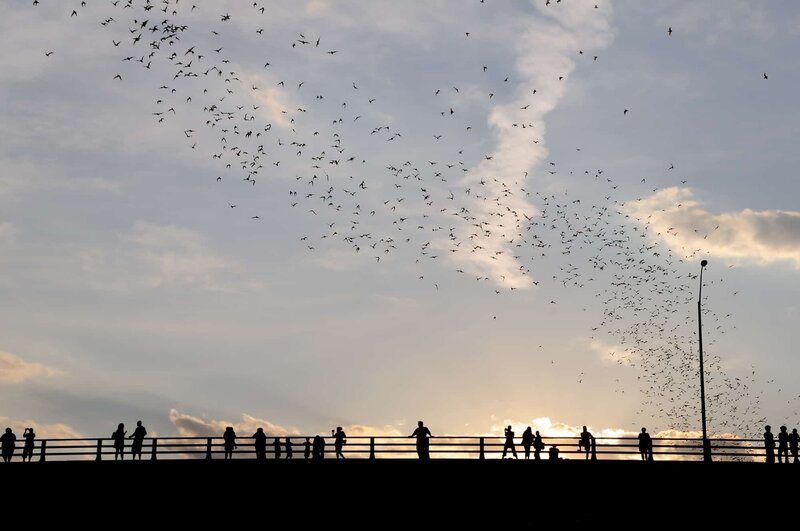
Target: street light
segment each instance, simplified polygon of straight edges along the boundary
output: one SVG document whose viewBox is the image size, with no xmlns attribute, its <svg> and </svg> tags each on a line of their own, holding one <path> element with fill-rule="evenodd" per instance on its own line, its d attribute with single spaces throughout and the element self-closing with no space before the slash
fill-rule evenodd
<svg viewBox="0 0 800 531">
<path fill-rule="evenodd" d="M 697 304 L 698 310 L 699 340 L 700 379 L 701 405 L 702 428 L 703 446 L 703 462 L 712 462 L 710 442 L 707 436 L 705 397 L 704 382 L 704 363 L 703 354 L 702 331 L 702 311 L 701 307 L 702 301 L 702 278 L 703 270 L 708 264 L 708 260 L 702 260 L 701 263 L 699 294 Z"/>
</svg>

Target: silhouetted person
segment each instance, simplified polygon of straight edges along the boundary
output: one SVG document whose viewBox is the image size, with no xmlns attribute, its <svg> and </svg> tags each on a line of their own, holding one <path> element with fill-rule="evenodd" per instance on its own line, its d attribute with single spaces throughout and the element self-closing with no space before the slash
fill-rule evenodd
<svg viewBox="0 0 800 531">
<path fill-rule="evenodd" d="M 555 461 L 559 460 L 559 452 L 558 447 L 554 445 L 550 447 L 549 452 L 549 460 L 551 461 Z"/>
<path fill-rule="evenodd" d="M 281 448 L 280 441 L 278 437 L 275 437 L 274 441 L 273 442 L 274 454 L 274 458 L 276 459 L 280 459 L 281 453 Z"/>
<path fill-rule="evenodd" d="M 766 454 L 766 463 L 775 463 L 775 444 L 773 435 L 771 431 L 771 426 L 767 425 L 765 428 L 764 439 L 764 443 Z"/>
<path fill-rule="evenodd" d="M 638 436 L 639 441 L 638 445 L 642 461 L 653 461 L 652 450 L 652 440 L 650 436 L 646 431 L 646 428 L 643 427 L 640 434 Z"/>
<path fill-rule="evenodd" d="M 236 447 L 237 449 L 236 440 L 236 435 L 232 427 L 228 427 L 227 426 L 223 435 L 224 445 L 224 459 L 232 459 L 233 452 Z"/>
<path fill-rule="evenodd" d="M 25 440 L 22 456 L 22 461 L 25 462 L 27 457 L 28 462 L 30 462 L 32 458 L 34 450 L 35 438 L 35 434 L 33 428 L 26 428 L 23 433 L 23 437 Z"/>
<path fill-rule="evenodd" d="M 133 434 L 129 438 L 133 438 L 133 442 L 131 448 L 132 459 L 136 459 L 137 455 L 140 461 L 141 460 L 142 448 L 144 439 L 147 434 L 146 428 L 142 425 L 142 421 L 138 419 L 136 428 Z"/>
<path fill-rule="evenodd" d="M 580 435 L 578 446 L 579 452 L 583 448 L 585 455 L 585 459 L 588 460 L 592 451 L 594 439 L 593 435 L 588 431 L 586 426 L 583 426 L 583 430 Z"/>
<path fill-rule="evenodd" d="M 534 437 L 532 431 L 532 427 L 528 426 L 523 433 L 521 441 L 525 452 L 525 458 L 526 460 L 530 458 L 530 450 L 532 445 L 534 441 Z"/>
<path fill-rule="evenodd" d="M 10 427 L 7 427 L 4 434 L 0 438 L 0 446 L 2 454 L 3 461 L 7 463 L 11 461 L 16 445 L 16 436 Z"/>
<path fill-rule="evenodd" d="M 324 459 L 325 445 L 325 440 L 319 435 L 315 435 L 313 442 L 313 460 L 320 460 Z"/>
<path fill-rule="evenodd" d="M 542 450 L 544 450 L 545 446 L 542 438 L 538 430 L 536 430 L 533 444 L 534 448 L 534 460 L 540 460 L 540 454 Z"/>
<path fill-rule="evenodd" d="M 124 455 L 125 437 L 127 432 L 125 431 L 123 423 L 119 423 L 116 431 L 112 433 L 111 437 L 113 442 L 113 447 L 115 451 L 115 461 L 119 458 L 120 460 L 124 460 Z"/>
<path fill-rule="evenodd" d="M 256 458 L 258 461 L 262 461 L 266 460 L 266 451 L 267 437 L 262 428 L 259 427 L 256 432 L 252 436 L 254 443 Z"/>
<path fill-rule="evenodd" d="M 789 447 L 789 435 L 787 431 L 787 427 L 785 425 L 780 427 L 780 430 L 778 436 L 778 463 L 782 463 L 782 456 L 785 457 L 785 463 L 789 463 L 789 457 L 788 453 Z"/>
<path fill-rule="evenodd" d="M 342 452 L 344 444 L 346 444 L 346 435 L 342 428 L 343 427 L 337 427 L 335 431 L 331 430 L 332 435 L 334 438 L 334 443 L 335 453 L 336 459 L 346 459 Z"/>
<path fill-rule="evenodd" d="M 293 443 L 291 442 L 289 437 L 286 437 L 285 439 L 286 459 L 292 459 L 293 455 Z"/>
<path fill-rule="evenodd" d="M 416 437 L 416 447 L 419 459 L 430 459 L 429 446 L 429 439 L 432 435 L 429 429 L 423 425 L 423 421 L 418 421 L 418 426 L 415 430 L 409 437 Z"/>
<path fill-rule="evenodd" d="M 791 453 L 793 457 L 793 462 L 796 463 L 800 462 L 798 459 L 798 444 L 800 441 L 800 436 L 797 429 L 798 428 L 794 428 L 789 436 L 789 442 Z"/>
<path fill-rule="evenodd" d="M 515 459 L 517 459 L 517 455 L 514 442 L 514 433 L 510 425 L 504 430 L 505 440 L 504 447 L 503 451 L 502 458 L 505 459 L 507 451 L 511 450 Z"/>
<path fill-rule="evenodd" d="M 303 442 L 304 452 L 304 459 L 308 459 L 311 455 L 311 444 L 310 440 L 307 436 L 304 443 Z"/>
</svg>

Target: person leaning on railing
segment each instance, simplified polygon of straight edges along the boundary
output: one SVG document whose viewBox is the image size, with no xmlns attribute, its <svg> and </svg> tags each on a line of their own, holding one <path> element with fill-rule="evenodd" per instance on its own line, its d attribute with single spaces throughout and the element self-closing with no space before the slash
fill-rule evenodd
<svg viewBox="0 0 800 531">
<path fill-rule="evenodd" d="M 423 425 L 423 421 L 418 421 L 418 426 L 415 430 L 408 438 L 416 437 L 416 446 L 419 459 L 430 459 L 429 446 L 429 439 L 433 437 L 429 429 Z"/>
</svg>

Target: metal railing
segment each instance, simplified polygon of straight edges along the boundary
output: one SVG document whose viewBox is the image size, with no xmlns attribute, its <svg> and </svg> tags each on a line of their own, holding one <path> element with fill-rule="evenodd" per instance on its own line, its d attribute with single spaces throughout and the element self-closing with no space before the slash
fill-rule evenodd
<svg viewBox="0 0 800 531">
<path fill-rule="evenodd" d="M 223 437 L 157 437 L 144 439 L 139 459 L 146 460 L 169 459 L 223 459 L 225 452 Z M 110 438 L 87 439 L 66 438 L 35 440 L 33 461 L 96 460 L 114 460 L 116 451 Z M 502 457 L 505 438 L 496 436 L 442 436 L 428 439 L 428 451 L 431 458 L 488 459 Z M 347 457 L 372 459 L 381 458 L 417 458 L 417 442 L 413 439 L 400 436 L 349 436 L 341 452 Z M 711 450 L 715 461 L 764 461 L 766 456 L 762 440 L 748 439 L 711 438 Z M 703 457 L 702 438 L 652 438 L 654 460 L 672 460 L 701 461 Z M 623 460 L 640 459 L 637 439 L 633 437 L 596 437 L 594 454 L 598 460 Z M 579 437 L 542 437 L 546 447 L 540 453 L 543 460 L 549 458 L 549 448 L 557 445 L 560 458 L 575 460 L 586 458 L 586 451 L 578 449 Z M 255 440 L 250 437 L 238 437 L 233 455 L 237 459 L 256 459 Z M 286 436 L 281 436 L 277 453 L 272 436 L 268 439 L 265 455 L 266 459 L 287 458 Z M 306 459 L 306 436 L 290 436 L 292 459 Z M 334 437 L 323 437 L 325 443 L 324 458 L 334 458 Z M 132 441 L 126 439 L 122 459 L 131 459 Z M 515 447 L 519 459 L 524 457 L 524 448 L 517 437 Z M 19 460 L 24 446 L 18 444 L 12 460 Z M 529 454 L 534 458 L 535 451 L 532 447 Z M 509 450 L 507 457 L 513 456 Z"/>
</svg>

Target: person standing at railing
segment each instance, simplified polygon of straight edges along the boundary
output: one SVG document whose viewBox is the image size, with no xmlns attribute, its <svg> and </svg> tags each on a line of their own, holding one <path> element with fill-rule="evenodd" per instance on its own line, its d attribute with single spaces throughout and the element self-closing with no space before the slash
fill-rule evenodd
<svg viewBox="0 0 800 531">
<path fill-rule="evenodd" d="M 236 447 L 237 449 L 236 440 L 236 436 L 235 432 L 232 427 L 228 427 L 227 426 L 223 435 L 224 445 L 224 459 L 232 459 L 233 452 Z"/>
<path fill-rule="evenodd" d="M 798 459 L 798 444 L 800 441 L 800 436 L 798 432 L 797 428 L 794 428 L 789 436 L 789 442 L 792 458 L 793 456 L 793 462 L 796 463 L 800 462 Z"/>
<path fill-rule="evenodd" d="M 280 459 L 281 455 L 281 448 L 280 441 L 278 437 L 275 437 L 273 442 L 274 454 L 274 458 L 276 459 Z"/>
<path fill-rule="evenodd" d="M 521 441 L 525 452 L 525 458 L 527 461 L 530 457 L 530 450 L 532 445 L 534 441 L 534 437 L 532 431 L 532 427 L 528 426 L 523 433 Z"/>
<path fill-rule="evenodd" d="M 778 436 L 778 463 L 782 463 L 782 456 L 785 457 L 785 462 L 789 464 L 789 457 L 788 453 L 789 447 L 788 445 L 789 441 L 789 436 L 786 425 L 780 427 L 780 430 Z"/>
<path fill-rule="evenodd" d="M 137 426 L 133 434 L 129 438 L 133 438 L 133 442 L 131 448 L 132 459 L 136 461 L 137 455 L 141 462 L 141 458 L 143 441 L 147 433 L 146 429 L 143 425 L 141 420 L 137 420 Z"/>
<path fill-rule="evenodd" d="M 430 459 L 429 444 L 429 439 L 433 437 L 429 429 L 423 425 L 423 421 L 418 421 L 418 426 L 415 430 L 408 438 L 416 438 L 416 447 L 419 459 Z"/>
<path fill-rule="evenodd" d="M 514 436 L 515 434 L 512 430 L 512 426 L 510 425 L 504 430 L 505 440 L 502 457 L 504 460 L 509 449 L 512 452 L 514 459 L 517 459 L 517 455 L 514 442 Z"/>
<path fill-rule="evenodd" d="M 764 443 L 766 455 L 766 463 L 775 463 L 775 446 L 774 437 L 771 431 L 771 426 L 766 424 L 765 428 L 764 439 Z"/>
<path fill-rule="evenodd" d="M 126 432 L 123 423 L 119 423 L 116 431 L 112 433 L 111 438 L 113 442 L 113 447 L 115 451 L 115 461 L 119 458 L 120 460 L 124 460 L 124 449 Z"/>
<path fill-rule="evenodd" d="M 343 447 L 346 443 L 346 435 L 341 426 L 338 426 L 335 431 L 331 429 L 331 433 L 334 438 L 334 444 L 336 459 L 346 459 L 342 451 Z"/>
<path fill-rule="evenodd" d="M 266 460 L 266 447 L 267 439 L 266 435 L 263 430 L 260 426 L 252 436 L 254 440 L 254 446 L 257 460 L 262 461 Z"/>
<path fill-rule="evenodd" d="M 534 447 L 534 460 L 540 460 L 540 454 L 542 450 L 544 450 L 545 446 L 542 438 L 538 430 L 535 433 L 533 445 Z"/>
<path fill-rule="evenodd" d="M 25 462 L 27 457 L 28 462 L 30 462 L 33 456 L 34 448 L 35 434 L 33 428 L 27 428 L 24 430 L 23 437 L 25 440 L 22 456 L 22 461 Z"/>
<path fill-rule="evenodd" d="M 292 459 L 293 455 L 293 444 L 288 436 L 285 439 L 286 459 Z"/>
<path fill-rule="evenodd" d="M 7 463 L 11 461 L 16 445 L 16 436 L 10 427 L 7 427 L 4 434 L 0 438 L 0 445 L 3 461 Z"/>
<path fill-rule="evenodd" d="M 585 454 L 585 459 L 588 460 L 590 459 L 590 453 L 593 453 L 594 442 L 595 440 L 593 435 L 588 431 L 586 426 L 583 426 L 583 430 L 580 435 L 580 438 L 578 443 L 578 447 L 579 453 L 583 447 Z"/>
<path fill-rule="evenodd" d="M 325 446 L 326 444 L 324 438 L 317 434 L 314 438 L 313 445 L 313 460 L 320 460 L 324 459 Z"/>
<path fill-rule="evenodd" d="M 639 441 L 638 445 L 642 461 L 653 461 L 652 447 L 652 440 L 650 436 L 646 431 L 646 427 L 642 427 L 641 432 L 638 436 Z"/>
<path fill-rule="evenodd" d="M 309 437 L 307 437 L 306 436 L 304 444 L 303 442 L 304 452 L 304 459 L 308 459 L 311 455 L 311 443 Z"/>
</svg>

